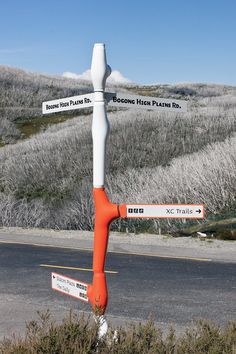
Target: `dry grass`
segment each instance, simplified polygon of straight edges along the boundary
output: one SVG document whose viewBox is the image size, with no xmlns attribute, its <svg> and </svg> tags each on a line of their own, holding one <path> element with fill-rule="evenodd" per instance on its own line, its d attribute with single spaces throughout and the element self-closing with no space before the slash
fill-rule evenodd
<svg viewBox="0 0 236 354">
<path fill-rule="evenodd" d="M 92 180 L 91 176 L 92 168 L 92 152 L 91 137 L 87 129 L 89 117 L 83 117 L 78 120 L 64 123 L 56 128 L 47 131 L 28 141 L 0 149 L 0 224 L 6 226 L 44 227 L 64 229 L 80 229 L 91 230 L 93 225 Z M 114 202 L 145 203 L 204 203 L 207 210 L 207 217 L 235 207 L 236 187 L 235 173 L 236 167 L 236 136 L 222 142 L 209 145 L 201 151 L 190 154 L 186 154 L 175 159 L 170 159 L 168 165 L 162 166 L 148 167 L 149 162 L 142 168 L 129 167 L 128 162 L 120 168 L 119 172 L 111 166 L 107 178 L 109 192 Z M 113 224 L 123 230 L 128 225 L 130 231 L 157 231 L 160 225 L 159 221 L 126 221 L 122 224 Z M 183 227 L 182 221 L 169 221 L 161 222 L 163 228 Z M 118 163 L 113 155 L 114 164 L 121 165 L 121 159 Z M 130 163 L 132 164 L 135 158 Z"/>
<path fill-rule="evenodd" d="M 187 84 L 185 85 L 161 85 L 146 87 L 125 87 L 131 91 L 156 96 L 185 98 L 189 99 L 189 112 L 183 115 L 128 110 L 109 113 L 111 132 L 107 154 L 107 179 L 109 192 L 114 202 L 169 203 L 205 203 L 207 210 L 207 218 L 222 213 L 235 212 L 236 186 L 235 138 L 236 128 L 236 88 L 218 85 Z M 92 156 L 91 115 L 77 117 L 53 126 L 27 140 L 0 149 L 0 225 L 9 226 L 40 227 L 62 229 L 78 229 L 91 230 L 93 226 L 92 179 Z M 46 117 L 40 118 L 40 103 L 47 99 L 82 93 L 92 88 L 82 82 L 77 90 L 78 81 L 27 73 L 16 69 L 0 68 L 0 78 L 4 82 L 0 92 L 0 143 L 3 144 L 19 137 L 19 132 L 16 128 L 15 121 L 24 119 L 21 125 L 27 128 L 25 134 L 32 135 L 32 130 L 27 118 L 35 120 L 39 124 L 33 132 L 44 127 Z M 171 230 L 184 227 L 180 221 L 129 221 L 114 223 L 113 228 L 135 232 L 157 232 L 159 228 Z M 54 123 L 59 121 L 59 116 L 50 117 Z"/>
<path fill-rule="evenodd" d="M 118 328 L 115 341 L 114 338 L 114 329 L 111 328 L 106 337 L 98 343 L 97 330 L 96 325 L 90 319 L 85 320 L 83 316 L 79 317 L 72 314 L 68 317 L 64 319 L 62 323 L 56 324 L 50 320 L 49 312 L 42 313 L 39 320 L 30 322 L 27 326 L 25 337 L 19 338 L 6 338 L 0 342 L 0 354 L 90 354 L 94 353 L 107 354 L 109 353 L 114 354 L 236 354 L 236 322 L 228 323 L 224 329 L 209 321 L 205 320 L 198 321 L 194 326 L 187 328 L 184 334 L 177 336 L 173 327 L 170 327 L 167 334 L 163 335 L 161 329 L 155 327 L 154 323 L 150 319 L 147 323 L 137 325 L 131 324 L 126 328 Z"/>
</svg>

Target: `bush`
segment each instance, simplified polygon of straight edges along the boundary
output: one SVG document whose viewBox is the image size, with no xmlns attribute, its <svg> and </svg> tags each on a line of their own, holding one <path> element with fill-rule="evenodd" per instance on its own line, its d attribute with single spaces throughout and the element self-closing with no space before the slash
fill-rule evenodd
<svg viewBox="0 0 236 354">
<path fill-rule="evenodd" d="M 221 230 L 216 230 L 218 231 L 214 234 L 215 238 L 222 240 L 228 240 L 232 241 L 236 240 L 236 229 L 225 229 Z"/>
<path fill-rule="evenodd" d="M 105 354 L 109 353 L 114 354 L 218 354 L 236 354 L 236 322 L 229 322 L 224 329 L 209 321 L 205 320 L 198 321 L 195 326 L 186 329 L 184 334 L 177 337 L 174 329 L 170 327 L 165 337 L 161 330 L 155 327 L 154 323 L 150 320 L 143 324 L 139 323 L 138 325 L 132 324 L 125 328 L 118 328 L 114 340 L 114 329 L 111 328 L 106 337 L 102 340 L 98 341 L 98 330 L 93 320 L 87 319 L 71 314 L 66 318 L 59 325 L 50 320 L 50 315 L 48 311 L 40 315 L 39 321 L 33 321 L 28 324 L 26 330 L 26 334 L 24 338 L 6 338 L 0 342 L 0 354 L 88 354 L 96 353 Z"/>
</svg>

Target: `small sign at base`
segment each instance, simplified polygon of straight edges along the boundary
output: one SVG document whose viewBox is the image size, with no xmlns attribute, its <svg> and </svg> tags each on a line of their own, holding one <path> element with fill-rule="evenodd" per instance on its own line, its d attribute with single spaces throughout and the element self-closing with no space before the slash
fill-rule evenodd
<svg viewBox="0 0 236 354">
<path fill-rule="evenodd" d="M 79 281 L 69 277 L 55 273 L 51 273 L 52 289 L 75 298 L 81 300 L 85 302 L 88 302 L 88 298 L 87 293 L 88 284 Z"/>
</svg>

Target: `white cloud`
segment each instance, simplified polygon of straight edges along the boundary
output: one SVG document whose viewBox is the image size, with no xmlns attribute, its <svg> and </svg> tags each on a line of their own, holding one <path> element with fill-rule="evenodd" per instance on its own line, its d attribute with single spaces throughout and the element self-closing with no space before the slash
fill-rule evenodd
<svg viewBox="0 0 236 354">
<path fill-rule="evenodd" d="M 118 70 L 114 70 L 108 78 L 108 82 L 113 83 L 118 83 L 129 84 L 133 82 L 129 79 L 123 76 Z"/>
<path fill-rule="evenodd" d="M 128 84 L 132 83 L 132 81 L 125 77 L 117 70 L 113 70 L 110 76 L 108 77 L 107 82 L 113 84 Z M 65 72 L 61 75 L 64 77 L 74 79 L 78 79 L 91 81 L 91 73 L 89 68 L 88 70 L 87 70 L 81 74 L 78 74 L 70 72 Z"/>
<path fill-rule="evenodd" d="M 64 77 L 74 79 L 89 80 L 90 82 L 91 78 L 91 75 L 90 70 L 86 70 L 85 72 L 81 74 L 77 74 L 72 72 L 65 72 L 61 75 Z"/>
</svg>

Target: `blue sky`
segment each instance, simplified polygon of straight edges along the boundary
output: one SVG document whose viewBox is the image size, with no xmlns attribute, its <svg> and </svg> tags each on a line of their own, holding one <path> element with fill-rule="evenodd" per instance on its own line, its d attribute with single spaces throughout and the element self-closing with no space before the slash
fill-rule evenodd
<svg viewBox="0 0 236 354">
<path fill-rule="evenodd" d="M 60 75 L 66 71 L 81 73 L 90 68 L 92 48 L 95 42 L 106 42 L 108 63 L 131 80 L 142 84 L 188 82 L 198 82 L 219 83 L 236 85 L 236 0 L 148 0 L 142 1 L 122 0 L 118 1 L 96 0 L 0 0 L 0 63 L 34 71 Z"/>
</svg>

